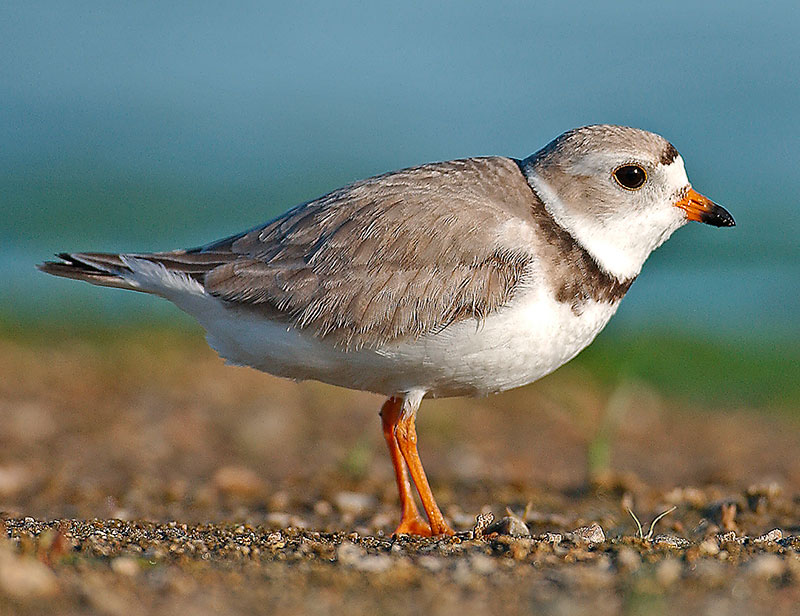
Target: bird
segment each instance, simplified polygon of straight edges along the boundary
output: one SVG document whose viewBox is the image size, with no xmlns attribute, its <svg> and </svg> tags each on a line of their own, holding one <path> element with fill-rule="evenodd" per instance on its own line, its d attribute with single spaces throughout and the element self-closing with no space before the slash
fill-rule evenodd
<svg viewBox="0 0 800 616">
<path fill-rule="evenodd" d="M 669 141 L 654 133 L 630 127 L 599 124 L 568 130 L 529 157 L 484 156 L 424 164 L 364 179 L 297 206 L 257 227 L 195 248 L 151 253 L 59 252 L 58 259 L 37 265 L 45 273 L 100 285 L 144 292 L 165 298 L 196 319 L 206 331 L 208 343 L 228 362 L 299 381 L 309 379 L 386 396 L 379 415 L 399 491 L 400 521 L 394 534 L 441 536 L 454 534 L 437 504 L 419 456 L 415 420 L 423 397 L 481 396 L 525 385 L 545 376 L 577 355 L 605 327 L 651 253 L 689 220 L 724 228 L 736 225 L 729 211 L 692 189 L 681 155 Z M 415 501 L 414 487 L 425 514 L 423 518 Z"/>
</svg>

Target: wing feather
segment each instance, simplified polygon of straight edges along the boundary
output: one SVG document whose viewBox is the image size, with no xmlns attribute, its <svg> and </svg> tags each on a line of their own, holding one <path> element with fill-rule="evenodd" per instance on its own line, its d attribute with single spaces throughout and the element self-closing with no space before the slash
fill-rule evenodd
<svg viewBox="0 0 800 616">
<path fill-rule="evenodd" d="M 59 255 L 63 262 L 46 262 L 39 267 L 49 273 L 102 285 L 142 291 L 149 290 L 132 281 L 128 258 L 148 261 L 201 283 L 207 292 L 234 306 L 264 311 L 270 318 L 280 319 L 347 348 L 374 347 L 395 340 L 437 332 L 453 322 L 466 319 L 483 319 L 511 300 L 532 260 L 532 239 L 526 235 L 533 227 L 534 197 L 515 160 L 491 156 L 430 164 L 361 181 L 295 208 L 264 225 L 195 249 L 143 254 L 67 253 Z"/>
<path fill-rule="evenodd" d="M 208 292 L 228 302 L 280 312 L 295 325 L 347 347 L 374 346 L 405 337 L 416 337 L 438 331 L 455 321 L 469 318 L 482 319 L 511 300 L 531 259 L 530 251 L 523 242 L 510 243 L 504 232 L 506 223 L 530 221 L 532 194 L 516 163 L 508 158 L 490 157 L 430 164 L 364 180 L 296 208 L 258 229 L 188 252 L 199 257 L 206 252 L 235 254 L 235 259 L 208 270 L 202 281 Z"/>
</svg>

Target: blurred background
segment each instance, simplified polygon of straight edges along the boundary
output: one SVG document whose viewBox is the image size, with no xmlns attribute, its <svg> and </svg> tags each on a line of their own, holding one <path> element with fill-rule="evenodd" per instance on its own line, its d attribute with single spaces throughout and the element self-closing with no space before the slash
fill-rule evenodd
<svg viewBox="0 0 800 616">
<path fill-rule="evenodd" d="M 757 537 L 767 532 L 800 535 L 800 208 L 800 2 L 727 0 L 652 2 L 532 1 L 276 2 L 2 0 L 0 8 L 0 552 L 0 613 L 140 613 L 207 613 L 304 613 L 346 604 L 350 614 L 385 612 L 421 602 L 437 614 L 459 605 L 526 605 L 525 612 L 576 613 L 574 601 L 584 596 L 594 613 L 666 614 L 702 593 L 721 604 L 684 613 L 760 613 L 798 604 L 797 571 L 788 542 L 753 561 L 741 558 L 757 544 L 696 560 L 671 548 L 626 542 L 618 553 L 591 549 L 597 560 L 562 558 L 563 576 L 537 547 L 519 569 L 498 549 L 503 565 L 492 574 L 467 552 L 453 551 L 441 573 L 416 575 L 401 551 L 402 569 L 339 576 L 316 540 L 301 545 L 320 566 L 264 549 L 255 575 L 226 560 L 211 573 L 195 552 L 174 551 L 172 524 L 157 547 L 121 553 L 142 566 L 133 572 L 89 548 L 52 565 L 59 590 L 40 611 L 19 599 L 28 555 L 14 559 L 1 538 L 35 518 L 92 518 L 97 537 L 136 537 L 114 521 L 136 519 L 190 523 L 246 522 L 260 527 L 389 533 L 397 523 L 397 493 L 379 425 L 377 396 L 311 383 L 299 385 L 242 368 L 223 367 L 194 322 L 164 300 L 42 275 L 34 267 L 58 251 L 149 251 L 195 246 L 255 226 L 296 205 L 360 178 L 424 162 L 476 155 L 527 156 L 567 129 L 591 123 L 621 123 L 661 133 L 682 152 L 694 188 L 728 208 L 738 224 L 730 230 L 690 223 L 652 256 L 607 329 L 573 362 L 531 386 L 484 399 L 425 400 L 417 423 L 425 466 L 445 515 L 458 530 L 472 529 L 478 512 L 514 510 L 537 532 L 566 532 L 596 520 L 610 538 L 634 536 L 633 511 L 645 523 L 678 506 L 656 530 L 698 542 L 723 531 Z M 60 536 L 49 531 L 20 545 L 49 564 Z M 479 585 L 460 574 L 478 570 Z"/>
<path fill-rule="evenodd" d="M 734 230 L 690 224 L 653 255 L 595 350 L 599 370 L 626 357 L 635 372 L 661 371 L 685 384 L 726 390 L 734 370 L 745 382 L 735 395 L 760 387 L 778 395 L 797 394 L 800 291 L 800 217 L 798 213 L 800 142 L 800 4 L 793 0 L 776 1 L 757 8 L 741 0 L 672 3 L 502 2 L 239 3 L 235 9 L 210 2 L 9 2 L 0 7 L 0 239 L 0 313 L 4 331 L 36 329 L 58 323 L 88 326 L 167 321 L 189 327 L 189 320 L 171 306 L 152 298 L 46 277 L 33 266 L 60 250 L 146 251 L 198 245 L 265 221 L 286 209 L 359 178 L 427 161 L 491 154 L 525 157 L 565 130 L 588 123 L 622 123 L 662 133 L 683 153 L 694 188 L 726 206 L 737 220 Z"/>
</svg>

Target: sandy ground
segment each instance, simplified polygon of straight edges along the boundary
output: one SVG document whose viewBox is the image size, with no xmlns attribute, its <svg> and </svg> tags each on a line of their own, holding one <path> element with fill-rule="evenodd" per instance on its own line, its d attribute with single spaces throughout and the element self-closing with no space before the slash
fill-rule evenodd
<svg viewBox="0 0 800 616">
<path fill-rule="evenodd" d="M 224 367 L 198 336 L 153 329 L 108 339 L 53 336 L 0 339 L 0 614 L 113 614 L 182 613 L 198 614 L 459 613 L 526 613 L 667 614 L 679 609 L 712 614 L 797 613 L 800 609 L 800 412 L 706 405 L 664 396 L 641 382 L 602 387 L 579 366 L 569 366 L 533 386 L 491 398 L 424 401 L 418 421 L 421 453 L 441 507 L 459 534 L 447 539 L 390 538 L 397 521 L 396 490 L 379 427 L 380 397 L 310 383 L 296 384 L 240 368 Z M 649 534 L 651 520 L 674 506 Z M 641 534 L 629 510 L 643 522 Z"/>
</svg>

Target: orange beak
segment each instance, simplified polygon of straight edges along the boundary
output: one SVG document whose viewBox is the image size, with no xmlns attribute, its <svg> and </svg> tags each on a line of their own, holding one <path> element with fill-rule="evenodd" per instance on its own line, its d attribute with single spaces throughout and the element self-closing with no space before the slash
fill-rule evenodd
<svg viewBox="0 0 800 616">
<path fill-rule="evenodd" d="M 674 205 L 684 210 L 689 220 L 702 222 L 713 226 L 722 227 L 726 227 L 735 226 L 735 221 L 729 212 L 719 205 L 690 188 Z"/>
</svg>

